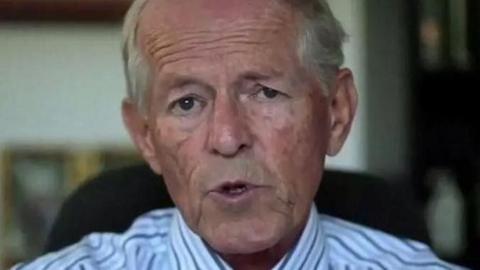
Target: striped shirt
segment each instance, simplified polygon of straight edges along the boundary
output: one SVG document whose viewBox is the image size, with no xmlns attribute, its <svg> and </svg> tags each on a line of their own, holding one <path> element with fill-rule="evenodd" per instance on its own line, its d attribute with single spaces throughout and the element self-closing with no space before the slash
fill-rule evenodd
<svg viewBox="0 0 480 270">
<path fill-rule="evenodd" d="M 201 269 L 210 270 L 233 269 L 188 227 L 176 208 L 152 211 L 138 218 L 124 234 L 102 233 L 95 233 L 87 236 L 80 242 L 55 253 L 51 253 L 27 263 L 14 266 L 14 270 L 55 270 L 64 269 L 79 270 L 100 269 L 104 270 L 127 269 L 150 270 Z M 408 270 L 421 269 L 444 270 L 461 268 L 439 260 L 426 245 L 410 240 L 402 239 L 333 217 L 318 214 L 316 207 L 312 206 L 307 224 L 300 238 L 293 249 L 282 258 L 273 269 L 278 270 L 289 269 L 364 270 L 404 269 Z"/>
</svg>

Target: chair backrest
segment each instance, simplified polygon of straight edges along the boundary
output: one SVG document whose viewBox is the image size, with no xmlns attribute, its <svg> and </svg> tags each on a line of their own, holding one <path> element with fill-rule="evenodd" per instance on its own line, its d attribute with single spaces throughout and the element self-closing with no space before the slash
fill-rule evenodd
<svg viewBox="0 0 480 270">
<path fill-rule="evenodd" d="M 136 217 L 150 210 L 174 206 L 165 186 L 162 177 L 154 174 L 146 164 L 133 166 L 102 173 L 81 186 L 68 197 L 62 206 L 53 225 L 46 243 L 45 252 L 56 250 L 79 241 L 84 236 L 93 232 L 121 232 L 127 229 Z M 425 224 L 418 208 L 409 194 L 394 186 L 386 181 L 369 175 L 346 172 L 326 170 L 320 188 L 315 199 L 316 204 L 320 212 L 391 233 L 397 236 L 421 241 L 428 244 L 429 240 Z"/>
</svg>

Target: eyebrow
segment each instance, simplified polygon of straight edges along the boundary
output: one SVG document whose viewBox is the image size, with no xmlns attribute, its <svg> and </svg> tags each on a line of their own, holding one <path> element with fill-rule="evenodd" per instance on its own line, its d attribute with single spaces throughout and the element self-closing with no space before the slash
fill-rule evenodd
<svg viewBox="0 0 480 270">
<path fill-rule="evenodd" d="M 206 89 L 214 89 L 214 87 L 206 82 L 200 78 L 193 76 L 187 75 L 183 75 L 174 73 L 169 76 L 169 78 L 166 83 L 166 86 L 170 89 L 178 88 L 182 88 L 191 85 L 197 85 L 201 86 Z M 280 77 L 283 75 L 283 72 L 275 69 L 269 69 L 265 72 L 251 71 L 247 71 L 240 74 L 233 84 L 236 85 L 240 84 L 243 81 L 250 81 L 265 80 Z"/>
<path fill-rule="evenodd" d="M 264 80 L 282 76 L 284 74 L 283 73 L 275 69 L 269 69 L 267 72 L 263 73 L 262 73 L 255 71 L 249 71 L 242 73 L 239 77 L 240 80 Z"/>
<path fill-rule="evenodd" d="M 174 88 L 182 88 L 189 85 L 199 85 L 208 89 L 212 89 L 213 87 L 204 81 L 200 79 L 195 77 L 176 74 L 172 74 L 166 85 L 171 89 Z"/>
</svg>

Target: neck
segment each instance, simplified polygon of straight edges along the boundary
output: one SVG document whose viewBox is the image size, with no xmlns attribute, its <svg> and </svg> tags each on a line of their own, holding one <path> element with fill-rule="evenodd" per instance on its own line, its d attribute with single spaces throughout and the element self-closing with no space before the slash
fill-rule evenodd
<svg viewBox="0 0 480 270">
<path fill-rule="evenodd" d="M 248 254 L 220 254 L 223 259 L 235 270 L 261 270 L 272 269 L 288 252 L 292 250 L 298 241 L 306 225 L 308 218 L 308 214 L 307 217 L 301 225 L 296 228 L 293 232 L 271 248 L 259 252 Z"/>
<path fill-rule="evenodd" d="M 267 250 L 259 252 L 250 254 L 242 254 L 226 255 L 221 257 L 234 269 L 237 270 L 261 270 L 272 269 L 281 259 L 288 251 L 284 253 L 277 253 L 270 250 Z"/>
</svg>

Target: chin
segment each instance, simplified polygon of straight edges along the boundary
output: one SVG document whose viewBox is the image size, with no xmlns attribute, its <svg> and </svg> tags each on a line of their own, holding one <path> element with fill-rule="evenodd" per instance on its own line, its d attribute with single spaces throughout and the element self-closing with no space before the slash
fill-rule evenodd
<svg viewBox="0 0 480 270">
<path fill-rule="evenodd" d="M 288 228 L 286 220 L 279 220 L 274 218 L 267 222 L 241 221 L 226 222 L 216 226 L 214 230 L 210 230 L 204 237 L 211 247 L 219 253 L 224 254 L 250 254 L 260 252 L 271 248 L 280 243 L 284 237 L 288 234 Z"/>
</svg>

